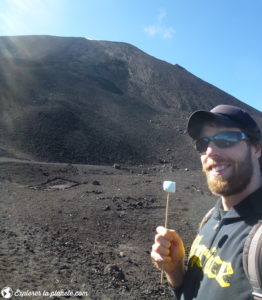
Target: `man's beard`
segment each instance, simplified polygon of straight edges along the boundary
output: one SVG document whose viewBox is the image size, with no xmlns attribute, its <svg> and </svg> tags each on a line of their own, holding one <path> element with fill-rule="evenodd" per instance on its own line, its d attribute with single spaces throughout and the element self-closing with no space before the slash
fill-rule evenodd
<svg viewBox="0 0 262 300">
<path fill-rule="evenodd" d="M 253 167 L 251 157 L 251 148 L 249 147 L 246 155 L 243 159 L 239 160 L 226 160 L 222 159 L 214 160 L 211 164 L 225 162 L 229 162 L 233 168 L 232 173 L 229 178 L 225 179 L 221 176 L 216 176 L 216 177 L 209 175 L 208 170 L 208 165 L 210 166 L 210 164 L 203 166 L 203 171 L 206 175 L 208 187 L 212 193 L 217 195 L 224 196 L 228 196 L 242 192 L 250 182 L 253 171 Z"/>
</svg>

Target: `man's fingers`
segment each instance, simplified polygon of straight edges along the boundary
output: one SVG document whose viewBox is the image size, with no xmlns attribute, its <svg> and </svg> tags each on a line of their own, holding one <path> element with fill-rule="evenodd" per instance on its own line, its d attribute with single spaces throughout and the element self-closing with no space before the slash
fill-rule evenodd
<svg viewBox="0 0 262 300">
<path fill-rule="evenodd" d="M 163 237 L 167 240 L 169 241 L 173 241 L 177 239 L 179 237 L 175 230 L 168 229 L 162 226 L 160 226 L 156 228 L 157 233 Z"/>
<path fill-rule="evenodd" d="M 155 239 L 155 243 L 158 244 L 159 244 L 166 248 L 170 248 L 171 244 L 172 243 L 160 234 L 156 234 Z"/>
<path fill-rule="evenodd" d="M 184 252 L 184 248 L 183 243 L 180 237 L 175 230 L 168 229 L 162 226 L 156 228 L 157 233 L 155 237 L 155 242 L 152 247 L 151 258 L 155 266 L 159 269 L 167 273 L 170 273 L 181 267 L 181 262 L 183 262 L 185 253 Z"/>
<path fill-rule="evenodd" d="M 151 253 L 151 257 L 153 260 L 155 262 L 159 264 L 171 262 L 171 260 L 172 260 L 170 256 L 168 256 L 162 255 L 156 252 L 152 251 Z"/>
<path fill-rule="evenodd" d="M 155 252 L 159 253 L 161 255 L 165 255 L 165 256 L 169 255 L 170 251 L 168 248 L 161 245 L 157 243 L 155 243 L 152 247 L 152 251 Z"/>
</svg>

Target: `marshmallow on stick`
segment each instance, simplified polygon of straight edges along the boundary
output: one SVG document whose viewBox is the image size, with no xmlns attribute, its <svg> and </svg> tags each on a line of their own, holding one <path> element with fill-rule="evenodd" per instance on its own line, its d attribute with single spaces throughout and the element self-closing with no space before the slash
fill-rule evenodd
<svg viewBox="0 0 262 300">
<path fill-rule="evenodd" d="M 164 181 L 163 184 L 163 190 L 167 192 L 168 193 L 167 196 L 166 208 L 165 219 L 165 228 L 167 228 L 168 218 L 169 202 L 169 197 L 170 193 L 174 193 L 176 190 L 176 182 L 170 181 Z M 163 269 L 161 272 L 161 285 L 163 282 Z"/>
<path fill-rule="evenodd" d="M 163 190 L 167 192 L 168 192 L 167 197 L 166 208 L 165 223 L 165 227 L 167 227 L 168 216 L 169 202 L 169 195 L 170 193 L 174 193 L 176 190 L 176 182 L 170 181 L 164 181 L 163 184 Z"/>
<path fill-rule="evenodd" d="M 176 190 L 176 182 L 168 181 L 164 181 L 163 184 L 163 190 L 169 192 L 174 193 Z"/>
</svg>

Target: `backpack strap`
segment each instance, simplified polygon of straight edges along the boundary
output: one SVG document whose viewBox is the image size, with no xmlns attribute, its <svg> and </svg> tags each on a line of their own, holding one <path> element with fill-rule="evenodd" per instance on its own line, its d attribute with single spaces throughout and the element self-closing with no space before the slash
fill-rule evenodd
<svg viewBox="0 0 262 300">
<path fill-rule="evenodd" d="M 212 207 L 206 214 L 203 218 L 199 225 L 199 230 L 202 229 L 203 226 L 205 225 L 212 215 L 215 209 L 215 207 Z"/>
<path fill-rule="evenodd" d="M 253 293 L 252 294 L 255 300 L 262 299 L 262 220 L 259 220 L 257 224 L 254 225 L 246 239 L 244 244 L 242 260 L 244 269 L 247 276 L 248 277 L 253 289 Z"/>
</svg>

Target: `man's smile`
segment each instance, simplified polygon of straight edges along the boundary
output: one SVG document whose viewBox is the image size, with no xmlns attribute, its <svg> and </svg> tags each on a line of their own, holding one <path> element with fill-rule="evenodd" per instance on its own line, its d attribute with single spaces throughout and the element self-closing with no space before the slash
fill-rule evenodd
<svg viewBox="0 0 262 300">
<path fill-rule="evenodd" d="M 205 171 L 209 174 L 207 175 L 218 176 L 222 176 L 226 174 L 229 169 L 231 165 L 229 162 L 222 162 L 218 163 L 210 163 L 205 167 Z"/>
</svg>

